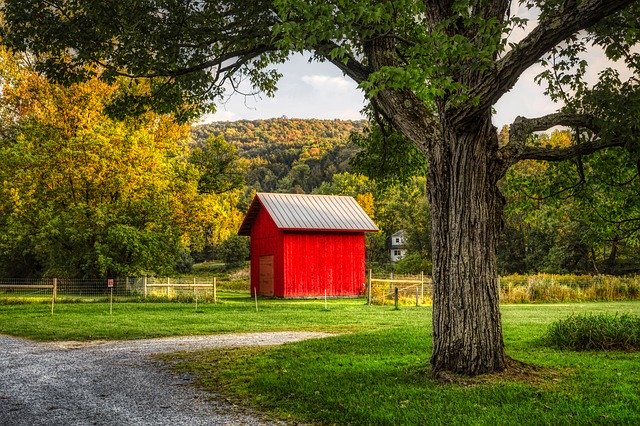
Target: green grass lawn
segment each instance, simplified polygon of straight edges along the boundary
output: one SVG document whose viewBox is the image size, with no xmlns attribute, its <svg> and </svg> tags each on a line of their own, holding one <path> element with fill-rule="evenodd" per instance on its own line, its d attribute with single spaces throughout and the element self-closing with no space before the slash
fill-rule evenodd
<svg viewBox="0 0 640 426">
<path fill-rule="evenodd" d="M 108 303 L 58 304 L 53 317 L 46 304 L 0 305 L 0 333 L 22 336 L 40 340 L 69 339 L 73 340 L 136 338 L 176 335 L 277 330 L 311 330 L 337 332 L 338 336 L 274 347 L 230 350 L 211 350 L 162 356 L 177 369 L 194 373 L 202 386 L 279 417 L 310 423 L 343 424 L 640 424 L 640 353 L 610 352 L 571 352 L 547 348 L 542 341 L 548 325 L 555 320 L 579 313 L 600 312 L 640 314 L 640 302 L 566 304 L 506 305 L 502 307 L 505 343 L 508 355 L 533 367 L 515 367 L 510 374 L 487 376 L 443 384 L 429 378 L 428 359 L 431 348 L 429 307 L 403 307 L 397 311 L 388 306 L 366 306 L 361 299 L 330 300 L 326 311 L 322 300 L 260 300 L 258 313 L 252 300 L 245 296 L 228 294 L 220 304 L 200 304 L 197 312 L 193 303 L 117 303 L 110 318 Z"/>
</svg>

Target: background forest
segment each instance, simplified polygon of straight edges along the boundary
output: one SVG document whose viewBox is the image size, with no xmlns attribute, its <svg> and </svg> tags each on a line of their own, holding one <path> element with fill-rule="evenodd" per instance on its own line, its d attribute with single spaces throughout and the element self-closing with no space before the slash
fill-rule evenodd
<svg viewBox="0 0 640 426">
<path fill-rule="evenodd" d="M 210 123 L 198 125 L 180 124 L 171 116 L 142 111 L 136 118 L 119 119 L 108 111 L 113 96 L 146 89 L 130 82 L 107 84 L 96 79 L 63 87 L 48 82 L 25 63 L 1 51 L 0 140 L 0 277 L 95 277 L 188 272 L 193 263 L 211 259 L 238 262 L 247 256 L 247 240 L 234 235 L 256 191 L 352 195 L 383 231 L 367 237 L 368 263 L 377 270 L 404 272 L 430 271 L 429 208 L 426 193 L 426 167 L 397 135 L 384 134 L 364 121 L 280 119 Z M 603 151 L 582 160 L 550 164 L 530 160 L 512 168 L 501 184 L 507 203 L 499 252 L 499 265 L 502 273 L 624 273 L 640 271 L 639 239 L 639 166 L 622 153 Z M 388 241 L 391 232 L 405 230 L 409 255 L 395 264 L 390 263 Z M 536 135 L 535 144 L 566 147 L 572 141 L 570 131 Z"/>
</svg>

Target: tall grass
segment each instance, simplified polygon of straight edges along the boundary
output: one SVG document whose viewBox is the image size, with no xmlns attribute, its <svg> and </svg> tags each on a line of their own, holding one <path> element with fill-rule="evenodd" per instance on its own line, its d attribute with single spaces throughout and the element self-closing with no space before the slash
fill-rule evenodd
<svg viewBox="0 0 640 426">
<path fill-rule="evenodd" d="M 617 301 L 640 300 L 640 277 L 621 277 L 601 275 L 596 276 L 582 275 L 556 275 L 552 274 L 520 275 L 516 274 L 500 278 L 501 303 L 545 303 L 568 302 L 605 301 Z"/>
<path fill-rule="evenodd" d="M 627 301 L 640 300 L 640 276 L 624 277 L 601 275 L 594 276 L 566 274 L 562 275 L 548 274 L 524 275 L 514 274 L 500 278 L 500 301 L 507 304 L 520 303 L 548 303 L 571 302 L 616 301 Z M 407 285 L 388 283 L 374 283 L 371 291 L 373 304 L 382 305 L 389 305 L 394 303 L 394 288 L 399 287 L 399 304 L 404 305 L 416 305 L 416 286 L 418 289 L 419 303 L 428 305 L 432 303 L 432 288 L 431 283 L 425 284 L 423 293 L 420 285 Z"/>
<path fill-rule="evenodd" d="M 640 316 L 627 314 L 618 315 L 606 314 L 583 314 L 581 315 L 572 315 L 565 319 L 557 321 L 551 324 L 547 332 L 547 339 L 551 345 L 562 349 L 585 350 L 640 350 Z"/>
</svg>

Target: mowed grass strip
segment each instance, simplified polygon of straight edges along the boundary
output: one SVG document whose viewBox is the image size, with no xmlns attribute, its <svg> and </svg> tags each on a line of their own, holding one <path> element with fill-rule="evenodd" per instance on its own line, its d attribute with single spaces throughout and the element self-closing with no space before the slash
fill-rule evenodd
<svg viewBox="0 0 640 426">
<path fill-rule="evenodd" d="M 198 303 L 197 311 L 194 302 L 133 303 L 123 302 L 113 303 L 113 314 L 109 315 L 109 303 L 56 303 L 53 316 L 49 304 L 0 305 L 0 333 L 43 341 L 56 340 L 137 339 L 168 336 L 273 331 L 318 331 L 340 333 L 397 326 L 402 323 L 429 328 L 431 319 L 431 308 L 427 306 L 393 312 L 393 307 L 366 306 L 363 299 L 328 299 L 326 310 L 324 299 L 292 300 L 262 299 L 258 301 L 258 312 L 253 298 L 237 293 L 221 293 L 219 303 Z"/>
<path fill-rule="evenodd" d="M 220 304 L 195 305 L 187 303 L 115 303 L 113 316 L 109 316 L 108 304 L 60 304 L 52 317 L 46 305 L 0 305 L 0 333 L 46 340 L 72 340 L 138 338 L 176 335 L 281 330 L 314 330 L 341 333 L 333 337 L 268 348 L 248 348 L 233 350 L 211 350 L 162 356 L 178 370 L 192 372 L 202 386 L 277 417 L 301 422 L 327 424 L 600 424 L 640 424 L 640 354 L 636 352 L 576 352 L 554 349 L 543 345 L 548 324 L 573 314 L 593 313 L 636 314 L 640 312 L 640 302 L 624 302 L 541 305 L 503 305 L 502 310 L 506 350 L 511 357 L 527 365 L 518 365 L 506 374 L 459 380 L 446 384 L 435 382 L 429 377 L 428 362 L 431 349 L 430 326 L 430 307 L 403 307 L 397 311 L 388 306 L 365 306 L 363 300 L 330 300 L 326 310 L 322 300 L 260 300 L 258 313 L 252 299 L 239 295 L 227 295 Z"/>
</svg>

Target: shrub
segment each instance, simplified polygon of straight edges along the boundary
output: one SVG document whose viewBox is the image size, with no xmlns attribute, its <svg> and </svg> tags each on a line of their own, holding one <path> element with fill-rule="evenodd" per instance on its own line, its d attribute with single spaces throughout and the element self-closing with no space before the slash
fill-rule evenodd
<svg viewBox="0 0 640 426">
<path fill-rule="evenodd" d="M 220 260 L 221 260 L 230 267 L 240 265 L 249 258 L 249 240 L 247 237 L 239 236 L 231 236 L 220 244 L 217 249 L 217 254 Z"/>
<path fill-rule="evenodd" d="M 618 315 L 604 314 L 597 315 L 573 315 L 565 319 L 557 321 L 551 324 L 547 332 L 548 342 L 553 346 L 564 349 L 581 350 L 640 350 L 640 316 L 627 314 Z"/>
<path fill-rule="evenodd" d="M 394 265 L 394 271 L 399 274 L 419 274 L 423 271 L 426 275 L 431 273 L 431 260 L 425 257 L 420 253 L 416 252 L 415 253 L 411 253 L 406 256 L 398 261 Z"/>
</svg>

